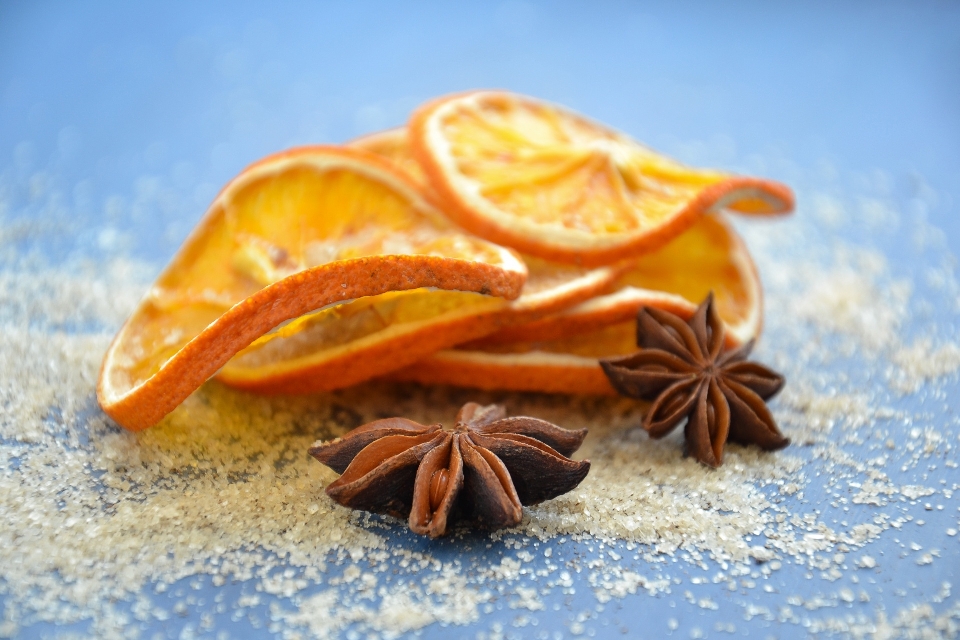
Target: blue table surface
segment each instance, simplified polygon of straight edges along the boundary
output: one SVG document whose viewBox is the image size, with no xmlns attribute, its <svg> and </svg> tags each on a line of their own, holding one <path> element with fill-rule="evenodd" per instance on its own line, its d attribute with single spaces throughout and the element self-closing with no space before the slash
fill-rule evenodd
<svg viewBox="0 0 960 640">
<path fill-rule="evenodd" d="M 54 262 L 96 253 L 99 229 L 109 225 L 130 237 L 129 253 L 160 268 L 169 259 L 221 185 L 247 164 L 270 152 L 303 143 L 340 142 L 370 131 L 403 124 L 412 108 L 432 96 L 470 88 L 505 88 L 566 104 L 686 162 L 739 168 L 758 158 L 774 158 L 768 177 L 791 180 L 793 167 L 811 174 L 826 166 L 849 176 L 880 172 L 891 179 L 890 199 L 905 202 L 920 182 L 938 195 L 927 221 L 943 231 L 947 256 L 960 247 L 960 9 L 958 2 L 735 3 L 683 2 L 322 3 L 26 2 L 0 1 L 0 175 L 19 185 L 40 170 L 68 196 L 65 205 L 86 231 L 23 241 L 22 250 L 37 249 Z M 668 632 L 662 620 L 685 611 L 700 617 L 676 630 L 684 638 L 695 625 L 713 632 L 713 615 L 678 597 L 672 606 L 641 591 L 618 601 L 599 616 L 617 617 L 617 625 L 589 627 L 597 637 L 620 636 L 620 627 L 651 637 Z M 960 552 L 954 543 L 934 578 L 912 565 L 902 570 L 921 585 L 915 602 L 929 602 L 945 580 L 957 584 Z M 918 274 L 924 269 L 892 235 L 869 241 L 883 252 L 897 273 Z M 138 216 L 130 213 L 142 176 L 157 176 L 167 197 Z M 0 226 L 18 218 L 41 218 L 48 213 L 18 190 L 0 213 Z M 473 636 L 510 616 L 496 610 L 467 628 L 426 627 L 423 637 Z M 739 625 L 738 635 L 805 637 L 804 627 L 759 621 Z M 221 622 L 233 636 L 266 634 L 242 620 Z M 941 417 L 958 412 L 956 381 L 947 385 Z M 189 621 L 173 620 L 147 628 L 175 638 Z M 945 306 L 932 314 L 943 330 L 956 326 L 956 311 Z M 38 624 L 19 630 L 24 638 L 58 633 L 51 625 Z M 550 620 L 549 605 L 540 627 L 566 634 L 570 624 Z M 855 227 L 835 231 L 845 242 L 863 239 Z M 421 542 L 398 532 L 395 543 L 416 548 Z M 572 602 L 558 593 L 546 601 L 562 603 L 559 621 Z M 870 606 L 901 606 L 878 595 Z M 586 553 L 581 543 L 570 543 L 569 553 Z M 511 632 L 520 638 L 534 633 L 529 627 Z M 222 587 L 239 593 L 243 585 Z"/>
</svg>

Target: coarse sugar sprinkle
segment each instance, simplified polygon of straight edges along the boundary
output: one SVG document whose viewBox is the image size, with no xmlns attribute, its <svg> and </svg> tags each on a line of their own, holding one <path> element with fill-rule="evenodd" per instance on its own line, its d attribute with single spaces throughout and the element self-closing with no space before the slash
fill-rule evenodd
<svg viewBox="0 0 960 640">
<path fill-rule="evenodd" d="M 210 382 L 155 428 L 135 435 L 115 426 L 97 407 L 93 391 L 100 361 L 112 335 L 145 290 L 154 267 L 120 255 L 54 266 L 5 242 L 0 280 L 0 581 L 4 605 L 0 637 L 11 637 L 37 623 L 75 624 L 79 636 L 130 637 L 182 615 L 191 621 L 177 628 L 188 637 L 218 630 L 217 614 L 285 637 L 394 636 L 432 626 L 475 623 L 487 639 L 508 632 L 497 607 L 507 606 L 515 629 L 548 623 L 537 614 L 565 596 L 582 606 L 565 624 L 573 635 L 601 625 L 603 606 L 631 597 L 676 599 L 721 616 L 709 630 L 724 633 L 755 618 L 800 626 L 811 633 L 898 637 L 931 628 L 945 638 L 958 635 L 960 606 L 947 582 L 934 597 L 906 599 L 898 609 L 852 613 L 842 607 L 876 599 L 869 573 L 895 560 L 872 551 L 883 537 L 896 537 L 906 559 L 920 568 L 957 559 L 958 420 L 942 407 L 960 366 L 960 343 L 952 332 L 960 297 L 952 268 L 946 263 L 925 274 L 896 271 L 879 248 L 836 241 L 830 230 L 897 214 L 895 205 L 872 196 L 845 200 L 811 191 L 793 220 L 741 225 L 766 285 L 766 330 L 755 356 L 786 373 L 789 385 L 771 406 L 792 446 L 773 455 L 731 444 L 719 471 L 683 458 L 680 433 L 654 442 L 639 429 L 641 406 L 626 400 L 487 393 L 375 382 L 344 391 L 308 397 L 257 397 Z M 511 415 L 534 415 L 569 428 L 588 427 L 591 433 L 577 456 L 593 460 L 591 474 L 574 492 L 526 510 L 520 527 L 492 534 L 461 532 L 433 546 L 400 532 L 397 521 L 349 511 L 331 502 L 322 490 L 336 475 L 304 454 L 309 445 L 379 417 L 402 415 L 423 423 L 447 422 L 465 400 L 505 403 Z M 912 548 L 908 531 L 926 520 L 948 525 L 943 548 Z M 718 588 L 768 597 L 767 604 L 718 601 Z M 936 230 L 918 228 L 913 237 L 917 252 L 938 251 Z M 778 571 L 820 580 L 819 591 L 774 580 Z M 923 310 L 929 297 L 950 302 L 947 321 Z M 201 588 L 214 602 L 200 605 Z"/>
</svg>

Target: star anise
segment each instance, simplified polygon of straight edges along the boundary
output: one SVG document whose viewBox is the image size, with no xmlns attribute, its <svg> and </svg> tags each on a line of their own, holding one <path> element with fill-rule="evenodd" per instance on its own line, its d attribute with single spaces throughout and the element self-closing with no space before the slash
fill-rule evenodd
<svg viewBox="0 0 960 640">
<path fill-rule="evenodd" d="M 783 377 L 765 366 L 745 360 L 754 346 L 752 340 L 733 350 L 725 350 L 725 329 L 715 308 L 712 292 L 687 322 L 670 312 L 650 307 L 641 308 L 637 318 L 637 344 L 642 350 L 629 356 L 601 360 L 600 364 L 616 390 L 623 395 L 653 402 L 643 421 L 643 426 L 653 438 L 664 437 L 686 417 L 685 438 L 687 453 L 712 468 L 721 465 L 726 440 L 744 444 L 755 444 L 766 450 L 778 450 L 790 443 L 779 430 L 765 402 L 779 391 L 785 382 Z"/>
<path fill-rule="evenodd" d="M 522 517 L 522 505 L 532 505 L 571 491 L 589 472 L 590 461 L 573 461 L 567 457 L 579 448 L 587 430 L 568 431 L 540 419 L 528 417 L 507 417 L 503 406 L 468 403 L 459 410 L 453 430 L 446 430 L 439 424 L 425 426 L 403 418 L 390 418 L 371 422 L 330 443 L 317 442 L 308 452 L 342 476 L 327 487 L 326 493 L 339 503 L 351 508 L 409 518 L 409 527 L 416 533 L 437 537 L 445 535 L 456 520 L 463 520 L 481 528 L 494 529 L 518 525 Z"/>
</svg>

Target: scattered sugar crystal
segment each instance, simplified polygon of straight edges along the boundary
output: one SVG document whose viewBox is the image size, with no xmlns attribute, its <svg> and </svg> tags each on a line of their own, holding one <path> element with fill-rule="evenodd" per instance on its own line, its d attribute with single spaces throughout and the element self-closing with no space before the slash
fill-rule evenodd
<svg viewBox="0 0 960 640">
<path fill-rule="evenodd" d="M 790 383 L 771 408 L 795 446 L 774 454 L 728 445 L 723 467 L 711 471 L 683 457 L 679 436 L 653 442 L 638 428 L 642 408 L 626 400 L 559 398 L 519 394 L 481 394 L 376 383 L 313 398 L 257 398 L 209 382 L 155 429 L 136 435 L 120 431 L 95 408 L 93 395 L 100 359 L 117 327 L 145 290 L 155 268 L 127 259 L 57 268 L 23 262 L 0 272 L 0 436 L 5 464 L 0 478 L 0 555 L 7 606 L 0 637 L 40 620 L 92 619 L 95 629 L 122 628 L 123 616 L 111 606 L 118 598 L 133 601 L 132 615 L 160 620 L 194 611 L 189 587 L 168 612 L 137 599 L 150 584 L 158 594 L 181 580 L 211 574 L 210 584 L 252 583 L 259 592 L 285 598 L 264 622 L 260 596 L 248 594 L 231 603 L 247 611 L 239 619 L 294 627 L 324 639 L 350 629 L 361 637 L 475 622 L 498 602 L 517 610 L 542 611 L 549 596 L 586 584 L 598 603 L 632 596 L 657 597 L 670 592 L 672 580 L 599 545 L 623 545 L 646 563 L 678 562 L 726 573 L 716 584 L 735 591 L 751 570 L 803 572 L 832 581 L 845 574 L 844 561 L 866 570 L 878 567 L 868 545 L 908 521 L 895 508 L 940 492 L 949 501 L 951 491 L 921 477 L 929 463 L 955 469 L 956 430 L 892 409 L 896 402 L 860 381 L 850 382 L 824 373 L 833 361 L 856 355 L 893 393 L 937 393 L 938 383 L 960 371 L 960 346 L 934 334 L 903 338 L 917 284 L 892 272 L 880 252 L 836 243 L 812 256 L 790 254 L 791 238 L 812 239 L 800 216 L 781 227 L 744 228 L 767 286 L 767 329 L 757 356 L 787 371 Z M 511 413 L 536 415 L 570 428 L 591 428 L 580 455 L 593 461 L 587 481 L 568 495 L 527 509 L 517 530 L 494 535 L 484 548 L 504 549 L 505 556 L 490 564 L 411 550 L 383 535 L 402 523 L 354 514 L 328 501 L 322 489 L 336 476 L 303 454 L 314 439 L 340 436 L 351 427 L 384 415 L 404 415 L 423 422 L 446 422 L 466 397 L 483 401 L 505 399 Z M 857 636 L 858 629 L 948 628 L 954 618 L 920 605 L 861 623 L 828 618 L 807 618 L 812 633 L 819 628 Z M 853 602 L 853 591 L 844 587 L 833 597 L 797 599 L 794 613 L 749 603 L 744 618 L 801 620 L 795 615 Z M 837 522 L 804 503 L 813 484 L 826 486 L 838 508 L 852 504 L 878 517 Z M 853 210 L 836 200 L 822 208 L 833 225 L 854 212 L 876 222 L 891 214 L 884 202 Z M 569 565 L 568 541 L 594 548 L 582 564 Z M 710 598 L 690 591 L 688 602 L 728 612 Z M 939 558 L 932 550 L 915 558 L 922 567 Z M 210 623 L 193 618 L 187 633 L 197 634 Z M 872 447 L 868 458 L 854 455 L 847 445 Z M 101 234 L 104 245 L 121 246 L 119 234 Z M 910 482 L 898 481 L 892 461 L 906 469 Z M 593 631 L 580 619 L 569 630 Z M 722 621 L 711 623 L 718 632 L 733 628 Z M 537 556 L 536 543 L 555 540 Z"/>
</svg>

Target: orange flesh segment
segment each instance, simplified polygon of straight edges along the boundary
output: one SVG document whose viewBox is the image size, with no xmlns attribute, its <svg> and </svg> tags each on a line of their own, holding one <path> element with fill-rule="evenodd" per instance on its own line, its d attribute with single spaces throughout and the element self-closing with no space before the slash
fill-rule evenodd
<svg viewBox="0 0 960 640">
<path fill-rule="evenodd" d="M 457 230 L 423 200 L 413 183 L 377 157 L 363 152 L 326 147 L 306 147 L 271 156 L 251 166 L 224 188 L 198 226 L 119 333 L 104 358 L 97 394 L 102 408 L 124 426 L 138 431 L 157 422 L 239 351 L 281 323 L 318 308 L 396 291 L 429 287 L 448 290 L 481 292 L 505 298 L 516 298 L 527 275 L 524 265 L 508 250 Z"/>
<path fill-rule="evenodd" d="M 701 214 L 723 207 L 754 214 L 782 213 L 793 209 L 792 193 L 783 184 L 686 167 L 643 146 L 624 135 L 555 105 L 512 93 L 480 91 L 438 99 L 415 112 L 410 125 L 411 147 L 446 211 L 461 225 L 480 235 L 538 257 L 593 266 L 606 264 L 655 249 L 690 227 Z"/>
</svg>

